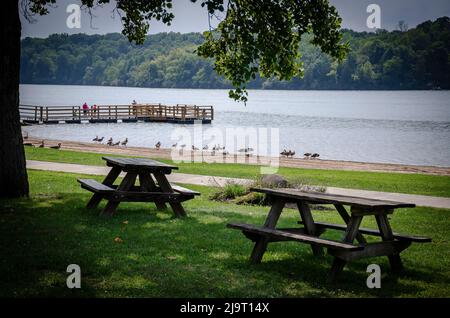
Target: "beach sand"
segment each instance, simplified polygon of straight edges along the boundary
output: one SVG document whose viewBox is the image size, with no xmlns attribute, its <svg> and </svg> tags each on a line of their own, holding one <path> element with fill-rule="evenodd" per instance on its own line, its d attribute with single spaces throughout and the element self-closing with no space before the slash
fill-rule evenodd
<svg viewBox="0 0 450 318">
<path fill-rule="evenodd" d="M 344 170 L 355 171 L 387 172 L 404 173 L 413 173 L 437 175 L 450 176 L 450 167 L 440 167 L 397 164 L 375 163 L 333 160 L 295 158 L 272 158 L 260 156 L 230 155 L 223 156 L 221 151 L 217 151 L 213 157 L 210 151 L 191 151 L 190 149 L 178 150 L 163 148 L 157 149 L 151 148 L 124 146 L 110 146 L 94 142 L 89 143 L 85 142 L 45 139 L 45 146 L 47 147 L 62 143 L 61 149 L 85 152 L 90 152 L 108 154 L 137 156 L 166 159 L 174 159 L 173 155 L 188 161 L 202 162 L 218 162 L 248 164 L 263 165 L 276 164 L 277 159 L 280 167 L 288 167 L 310 169 Z M 42 139 L 30 137 L 23 142 L 30 142 L 37 146 L 39 145 Z"/>
</svg>

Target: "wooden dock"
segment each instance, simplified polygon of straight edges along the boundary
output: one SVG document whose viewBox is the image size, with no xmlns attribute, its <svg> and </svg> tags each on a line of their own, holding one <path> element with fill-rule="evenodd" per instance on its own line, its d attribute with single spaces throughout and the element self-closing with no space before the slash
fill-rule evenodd
<svg viewBox="0 0 450 318">
<path fill-rule="evenodd" d="M 95 123 L 115 123 L 119 121 L 124 122 L 164 122 L 171 123 L 192 124 L 196 121 L 202 121 L 202 123 L 211 123 L 214 117 L 214 111 L 212 106 L 183 105 L 179 104 L 172 106 L 157 104 L 137 104 L 135 105 L 97 105 L 96 109 L 83 110 L 81 106 L 44 106 L 22 105 L 19 106 L 21 122 L 28 124 L 57 124 L 62 122 L 69 123 L 80 123 L 84 122 Z"/>
</svg>

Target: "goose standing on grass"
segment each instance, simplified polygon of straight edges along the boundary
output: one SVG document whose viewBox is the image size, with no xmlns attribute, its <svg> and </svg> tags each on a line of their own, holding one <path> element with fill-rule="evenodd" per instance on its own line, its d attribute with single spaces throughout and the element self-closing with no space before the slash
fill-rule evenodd
<svg viewBox="0 0 450 318">
<path fill-rule="evenodd" d="M 42 140 L 40 146 L 39 144 L 39 148 L 44 148 L 44 144 L 45 146 L 44 140 Z"/>
<path fill-rule="evenodd" d="M 54 149 L 60 149 L 61 147 L 61 143 L 59 143 L 55 146 L 52 146 L 49 148 Z"/>
<path fill-rule="evenodd" d="M 128 142 L 128 138 L 125 138 L 125 140 L 121 142 L 122 147 L 123 146 L 126 146 Z"/>
<path fill-rule="evenodd" d="M 159 141 L 155 144 L 155 147 L 158 151 L 159 150 L 161 146 L 161 142 Z"/>
</svg>

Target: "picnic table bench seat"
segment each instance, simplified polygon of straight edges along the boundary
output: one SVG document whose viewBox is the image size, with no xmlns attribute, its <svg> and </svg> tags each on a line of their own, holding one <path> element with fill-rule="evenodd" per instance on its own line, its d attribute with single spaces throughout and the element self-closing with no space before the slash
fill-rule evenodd
<svg viewBox="0 0 450 318">
<path fill-rule="evenodd" d="M 114 188 L 104 184 L 94 179 L 77 179 L 77 180 L 81 185 L 81 187 L 89 191 L 96 193 L 108 193 L 113 192 L 116 190 Z"/>
<path fill-rule="evenodd" d="M 189 195 L 200 195 L 200 192 L 196 191 L 171 183 L 171 185 L 174 191 L 178 192 L 182 194 Z"/>
<path fill-rule="evenodd" d="M 432 242 L 431 238 L 427 237 L 411 235 L 407 235 L 393 232 L 393 238 L 399 240 L 409 241 L 419 243 L 423 243 Z M 336 230 L 345 231 L 347 227 L 346 225 L 335 224 L 323 222 L 314 222 L 315 226 L 319 228 L 328 229 L 332 229 Z M 359 233 L 364 234 L 375 236 L 382 236 L 382 233 L 378 230 L 366 228 L 358 228 Z M 297 222 L 300 224 L 303 224 L 302 220 Z"/>
<path fill-rule="evenodd" d="M 257 226 L 249 224 L 235 223 L 228 223 L 227 227 L 236 229 L 240 229 L 245 232 L 249 232 L 275 239 L 281 238 L 283 240 L 289 240 L 296 241 L 313 244 L 333 249 L 358 250 L 362 250 L 364 246 L 354 245 L 349 243 L 339 242 L 331 240 L 315 237 L 310 235 L 304 234 L 293 233 L 293 231 L 282 229 L 271 229 Z"/>
<path fill-rule="evenodd" d="M 134 201 L 141 202 L 151 202 L 157 199 L 171 200 L 174 202 L 182 202 L 190 199 L 195 195 L 200 195 L 200 193 L 183 187 L 171 184 L 172 188 L 176 192 L 172 193 L 166 193 L 158 191 L 153 192 L 147 191 L 139 191 L 139 187 L 133 187 L 128 191 L 119 191 L 117 185 L 108 186 L 94 179 L 78 179 L 77 181 L 81 184 L 82 188 L 92 192 L 101 194 L 107 199 L 115 201 L 134 202 Z"/>
<path fill-rule="evenodd" d="M 99 193 L 105 193 L 112 192 L 116 191 L 116 190 L 118 186 L 117 185 L 113 185 L 109 186 L 102 183 L 94 179 L 86 179 L 82 178 L 84 179 L 77 179 L 77 180 L 81 185 L 83 188 L 92 192 Z M 196 191 L 183 187 L 179 186 L 175 184 L 171 183 L 171 185 L 174 191 L 185 195 L 200 195 L 200 192 Z M 137 190 L 138 187 L 132 187 L 132 190 L 135 189 Z"/>
</svg>

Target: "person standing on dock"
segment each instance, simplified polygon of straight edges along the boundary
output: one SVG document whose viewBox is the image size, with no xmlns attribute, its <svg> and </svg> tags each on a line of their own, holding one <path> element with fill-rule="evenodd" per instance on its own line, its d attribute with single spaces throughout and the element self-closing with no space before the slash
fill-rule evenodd
<svg viewBox="0 0 450 318">
<path fill-rule="evenodd" d="M 82 105 L 83 112 L 85 116 L 87 115 L 89 108 L 89 107 L 86 102 Z"/>
<path fill-rule="evenodd" d="M 133 100 L 131 104 L 132 106 L 132 112 L 134 116 L 137 116 L 137 106 L 136 108 L 137 103 L 136 100 Z"/>
<path fill-rule="evenodd" d="M 95 116 L 95 115 L 97 111 L 97 106 L 95 103 L 92 107 L 91 105 L 91 115 L 94 116 Z"/>
</svg>

